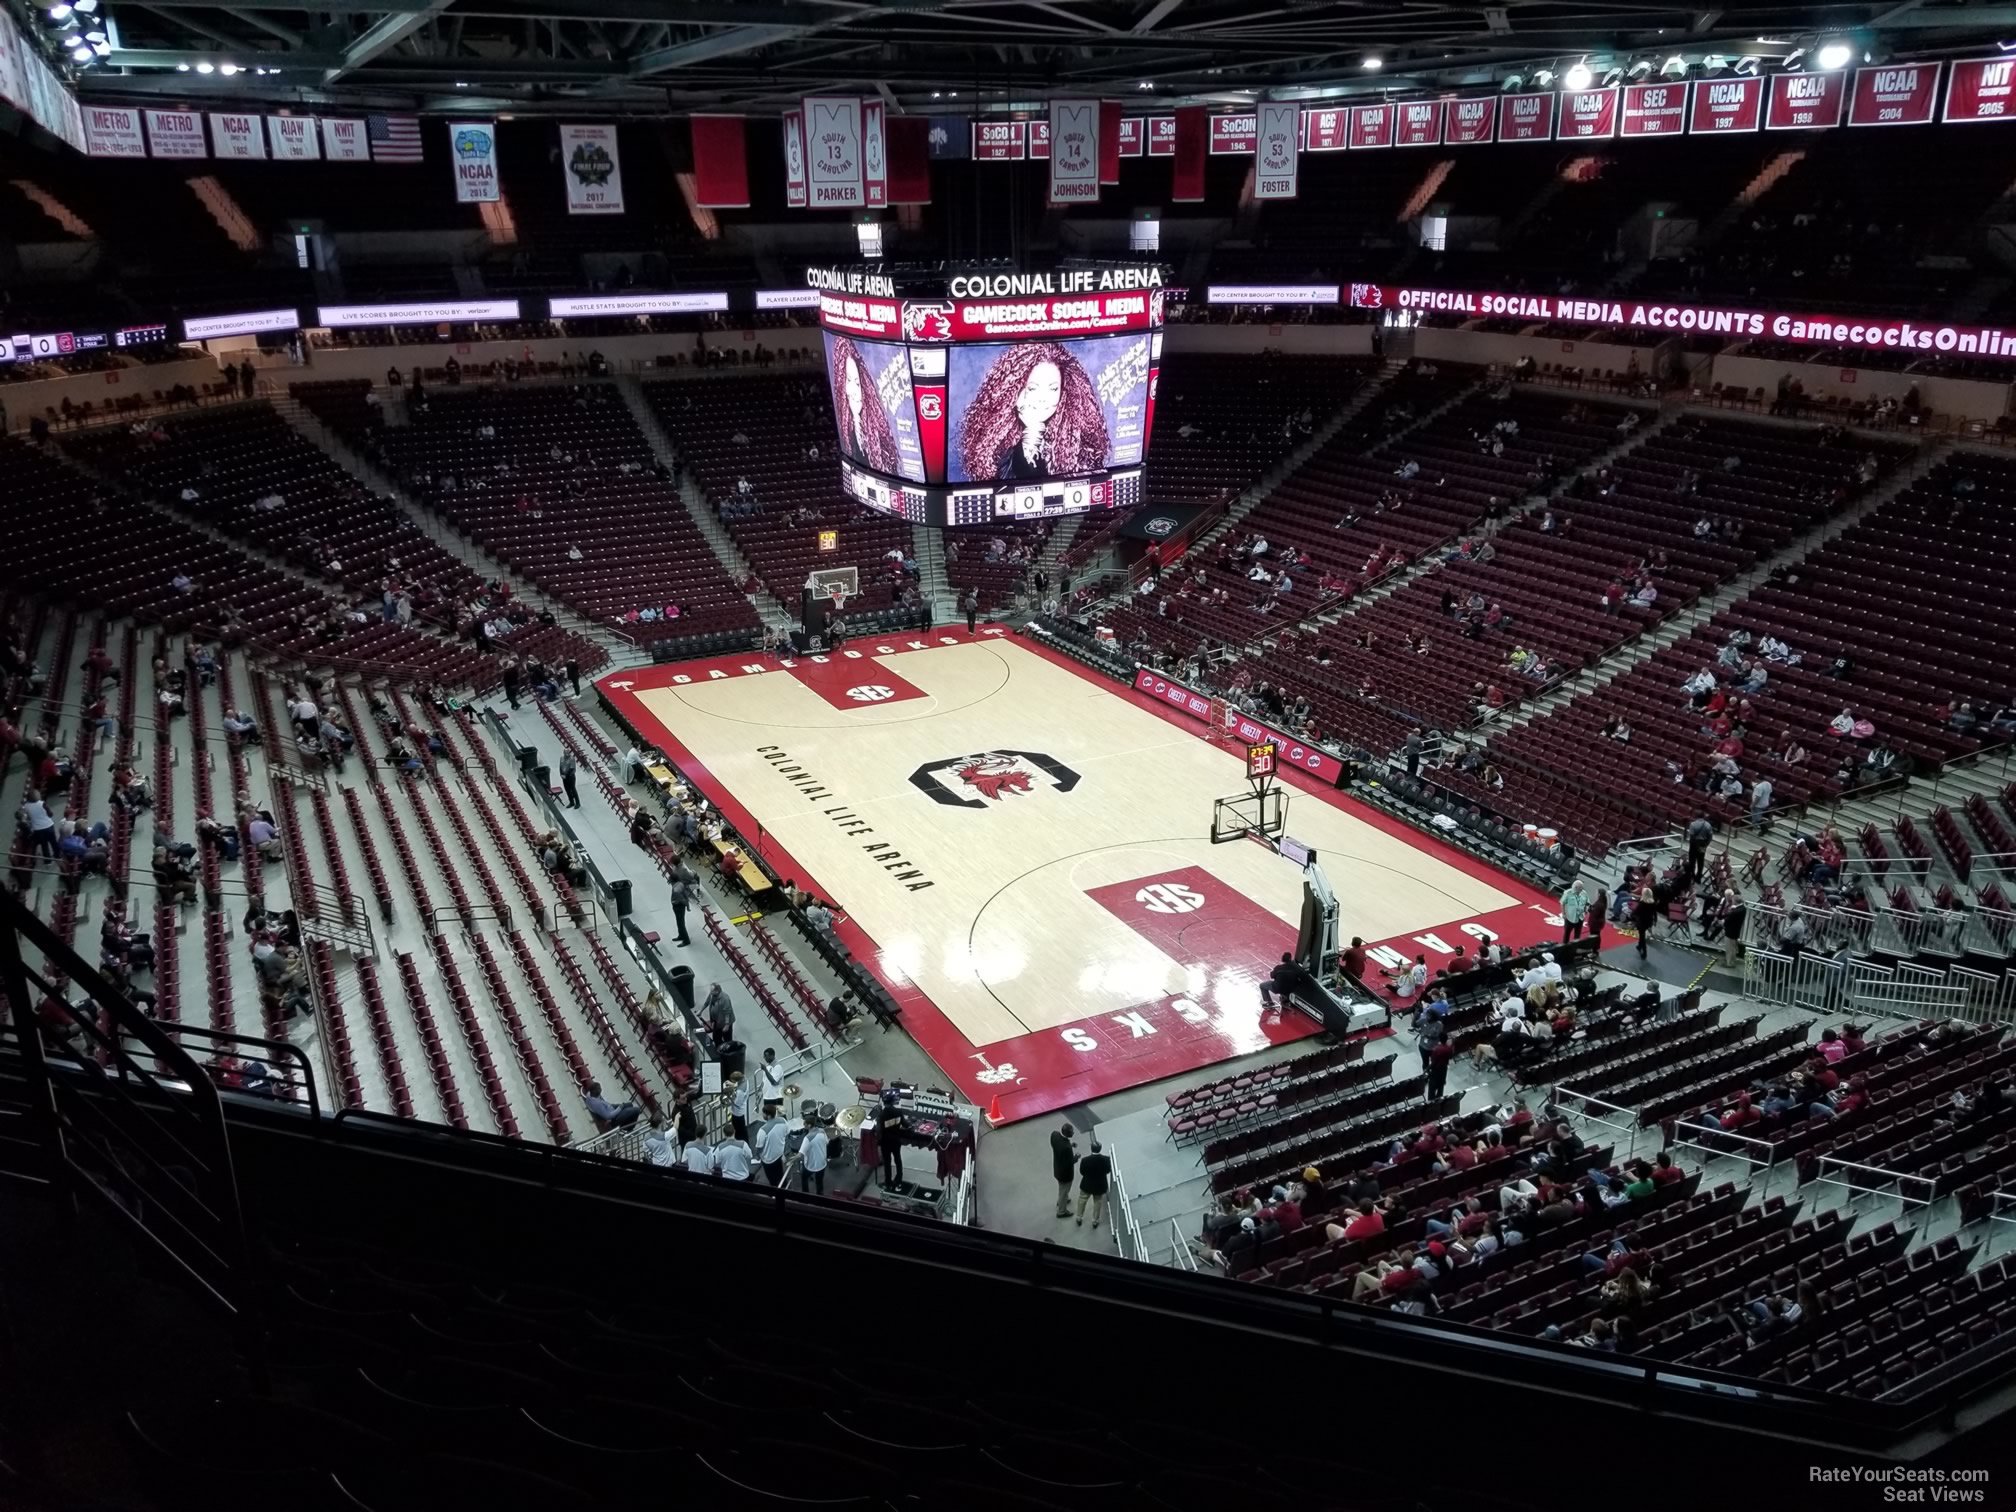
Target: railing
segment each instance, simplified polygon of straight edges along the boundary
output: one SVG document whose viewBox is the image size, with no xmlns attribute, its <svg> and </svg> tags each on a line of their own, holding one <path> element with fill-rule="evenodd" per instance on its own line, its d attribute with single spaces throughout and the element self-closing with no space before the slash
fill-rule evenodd
<svg viewBox="0 0 2016 1512">
<path fill-rule="evenodd" d="M 1553 1087 L 1551 1101 L 1564 1111 L 1625 1136 L 1627 1140 L 1626 1156 L 1634 1154 L 1643 1121 L 1643 1110 L 1619 1104 L 1558 1084 Z M 1598 1115 L 1591 1108 L 1600 1108 L 1608 1112 L 1627 1115 L 1621 1122 Z M 1566 1104 L 1571 1098 L 1580 1108 L 1570 1108 Z"/>
<path fill-rule="evenodd" d="M 1197 1273 L 1199 1269 L 1194 1251 L 1181 1232 L 1179 1222 L 1172 1218 L 1169 1225 L 1171 1237 L 1172 1251 L 1171 1265 L 1175 1268 Z"/>
<path fill-rule="evenodd" d="M 1986 1216 L 1990 1223 L 2016 1228 L 2016 1193 L 1997 1190 L 1989 1195 L 1990 1209 Z M 1984 1259 L 1992 1257 L 1996 1242 L 1996 1234 L 1992 1231 L 1984 1251 Z"/>
<path fill-rule="evenodd" d="M 424 927 L 431 933 L 440 933 L 444 927 L 460 927 L 467 929 L 486 923 L 494 923 L 506 931 L 513 928 L 513 910 L 507 903 L 473 905 L 467 908 L 450 905 L 430 907 L 422 912 L 421 919 Z"/>
<path fill-rule="evenodd" d="M 1830 1155 L 1821 1155 L 1818 1160 L 1814 1184 L 1839 1187 L 1851 1194 L 1850 1201 L 1862 1196 L 1883 1197 L 1898 1201 L 1907 1211 L 1915 1209 L 1917 1217 L 1922 1217 L 1938 1197 L 1936 1178 L 1856 1163 Z M 1875 1179 L 1875 1185 L 1863 1185 L 1854 1180 L 1829 1174 L 1836 1170 L 1861 1174 Z M 1919 1190 L 1907 1190 L 1907 1183 Z"/>
<path fill-rule="evenodd" d="M 1110 1181 L 1112 1195 L 1109 1205 L 1112 1210 L 1109 1215 L 1117 1251 L 1124 1258 L 1146 1263 L 1148 1256 L 1139 1225 L 1134 1216 L 1119 1163 L 1117 1149 L 1109 1146 L 1105 1152 L 1111 1162 Z"/>
<path fill-rule="evenodd" d="M 1701 1160 L 1727 1159 L 1744 1161 L 1752 1178 L 1760 1169 L 1766 1172 L 1767 1186 L 1770 1173 L 1778 1162 L 1776 1148 L 1771 1142 L 1725 1130 L 1711 1131 L 1703 1125 L 1675 1124 L 1674 1137 L 1668 1142 L 1672 1147 L 1694 1151 Z M 1761 1184 L 1757 1190 L 1762 1195 L 1764 1188 Z"/>
<path fill-rule="evenodd" d="M 1754 948 L 1744 952 L 1744 994 L 1766 1004 L 1812 1010 L 1823 1014 L 1837 1011 L 1845 996 L 1844 972 L 1834 957 L 1803 952 L 1796 957 L 1773 950 Z"/>
</svg>

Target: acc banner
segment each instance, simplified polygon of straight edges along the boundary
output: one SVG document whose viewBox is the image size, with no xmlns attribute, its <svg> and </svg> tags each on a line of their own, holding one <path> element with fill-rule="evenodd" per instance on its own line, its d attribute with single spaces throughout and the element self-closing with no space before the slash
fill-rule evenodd
<svg viewBox="0 0 2016 1512">
<path fill-rule="evenodd" d="M 787 207 L 792 208 L 807 208 L 809 204 L 809 188 L 806 161 L 805 124 L 804 112 L 801 108 L 785 113 L 782 120 L 787 192 Z"/>
<path fill-rule="evenodd" d="M 1943 120 L 1947 122 L 1974 122 L 2008 120 L 2016 116 L 2016 59 L 1998 58 L 1954 62 L 1952 66 Z"/>
<path fill-rule="evenodd" d="M 695 115 L 691 120 L 696 205 L 709 208 L 748 208 L 750 201 L 747 170 L 744 121 L 741 116 Z M 571 158 L 569 164 L 570 211 L 574 180 Z"/>
<path fill-rule="evenodd" d="M 802 105 L 810 208 L 864 208 L 867 202 L 863 165 L 862 101 L 854 96 L 806 96 Z"/>
<path fill-rule="evenodd" d="M 1298 140 L 1300 128 L 1300 107 L 1294 103 L 1264 102 L 1257 106 L 1254 191 L 1255 200 L 1284 200 L 1296 198 L 1298 190 Z"/>
<path fill-rule="evenodd" d="M 489 122 L 449 122 L 451 158 L 455 178 L 458 203 L 493 202 L 500 199 L 494 124 Z"/>
<path fill-rule="evenodd" d="M 862 108 L 864 189 L 867 203 L 871 208 L 882 207 L 888 203 L 886 116 L 886 102 L 876 99 L 864 101 Z"/>
<path fill-rule="evenodd" d="M 89 106 L 83 110 L 88 152 L 92 156 L 139 158 L 147 156 L 142 132 L 141 113 L 138 109 Z"/>
<path fill-rule="evenodd" d="M 263 160 L 267 154 L 263 118 L 257 115 L 233 113 L 212 113 L 210 117 L 210 132 L 215 148 L 215 155 L 221 159 Z"/>
<path fill-rule="evenodd" d="M 202 116 L 194 112 L 150 110 L 145 112 L 151 155 L 156 158 L 189 159 L 205 158 L 209 156 Z"/>
<path fill-rule="evenodd" d="M 569 215 L 623 214 L 625 208 L 616 128 L 611 124 L 563 124 L 560 128 L 560 152 L 565 181 Z"/>
<path fill-rule="evenodd" d="M 1100 188 L 1100 102 L 1090 99 L 1053 99 L 1049 106 L 1049 202 L 1054 205 L 1097 202 Z"/>
<path fill-rule="evenodd" d="M 1304 136 L 1303 149 L 1310 152 L 1328 152 L 1345 150 L 1348 142 L 1350 114 L 1349 107 L 1308 109 L 1304 114 Z"/>
</svg>

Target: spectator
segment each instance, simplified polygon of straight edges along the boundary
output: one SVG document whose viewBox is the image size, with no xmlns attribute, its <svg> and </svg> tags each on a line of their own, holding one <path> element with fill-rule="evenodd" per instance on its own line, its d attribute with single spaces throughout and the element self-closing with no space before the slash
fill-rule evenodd
<svg viewBox="0 0 2016 1512">
<path fill-rule="evenodd" d="M 1053 1160 L 1053 1176 L 1058 1186 L 1056 1218 L 1071 1217 L 1070 1207 L 1072 1184 L 1077 1171 L 1078 1158 L 1073 1141 L 1075 1131 L 1071 1123 L 1065 1122 L 1049 1136 Z"/>
<path fill-rule="evenodd" d="M 800 1191 L 824 1193 L 824 1177 L 828 1162 L 830 1135 L 827 1126 L 815 1123 L 808 1130 L 800 1147 Z"/>
<path fill-rule="evenodd" d="M 605 1099 L 599 1082 L 590 1081 L 585 1088 L 585 1103 L 598 1129 L 629 1127 L 641 1116 L 641 1109 L 636 1103 L 613 1104 Z"/>
<path fill-rule="evenodd" d="M 1104 1155 L 1100 1141 L 1095 1137 L 1091 1140 L 1089 1152 L 1079 1163 L 1079 1194 L 1077 1206 L 1077 1226 L 1083 1225 L 1088 1204 L 1091 1210 L 1093 1230 L 1099 1229 L 1107 1196 L 1111 1166 L 1110 1158 Z M 1301 1223 L 1297 1212 L 1297 1227 Z"/>
</svg>

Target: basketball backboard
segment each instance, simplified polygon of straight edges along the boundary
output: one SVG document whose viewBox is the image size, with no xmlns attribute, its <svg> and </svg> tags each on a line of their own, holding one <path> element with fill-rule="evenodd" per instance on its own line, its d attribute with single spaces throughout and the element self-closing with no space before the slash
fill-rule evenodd
<svg viewBox="0 0 2016 1512">
<path fill-rule="evenodd" d="M 1270 842 L 1284 833 L 1287 804 L 1286 789 L 1271 785 L 1262 790 L 1215 798 L 1210 839 L 1213 844 L 1223 844 L 1247 838 L 1259 838 Z"/>
</svg>

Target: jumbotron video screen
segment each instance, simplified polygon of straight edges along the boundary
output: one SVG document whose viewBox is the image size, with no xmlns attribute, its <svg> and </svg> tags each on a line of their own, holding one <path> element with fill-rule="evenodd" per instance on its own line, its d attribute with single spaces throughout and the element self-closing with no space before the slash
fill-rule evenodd
<svg viewBox="0 0 2016 1512">
<path fill-rule="evenodd" d="M 820 289 L 825 365 L 833 403 L 844 486 L 860 502 L 919 523 L 958 525 L 1128 507 L 1141 502 L 1141 467 L 1150 437 L 1162 338 L 1161 270 L 1137 264 L 1033 273 L 940 276 L 928 297 L 912 297 L 895 276 L 868 269 L 812 269 L 811 280 Z"/>
</svg>

